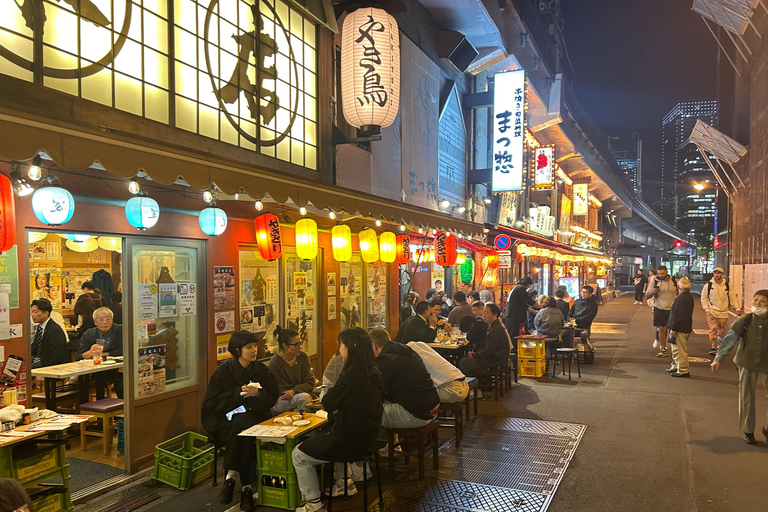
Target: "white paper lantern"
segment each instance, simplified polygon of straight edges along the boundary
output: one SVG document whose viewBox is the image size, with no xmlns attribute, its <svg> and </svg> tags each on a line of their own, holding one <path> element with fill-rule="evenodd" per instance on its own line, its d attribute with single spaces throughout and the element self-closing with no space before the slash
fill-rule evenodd
<svg viewBox="0 0 768 512">
<path fill-rule="evenodd" d="M 361 8 L 349 14 L 344 20 L 342 30 L 342 57 L 341 64 L 342 98 L 344 116 L 349 124 L 370 132 L 372 127 L 385 127 L 391 125 L 399 110 L 400 68 L 399 31 L 395 19 L 382 9 L 372 8 Z"/>
<path fill-rule="evenodd" d="M 93 251 L 98 249 L 98 244 L 96 238 L 90 238 L 82 242 L 78 242 L 68 239 L 66 242 L 66 246 L 71 250 L 77 252 L 85 253 Z"/>
</svg>

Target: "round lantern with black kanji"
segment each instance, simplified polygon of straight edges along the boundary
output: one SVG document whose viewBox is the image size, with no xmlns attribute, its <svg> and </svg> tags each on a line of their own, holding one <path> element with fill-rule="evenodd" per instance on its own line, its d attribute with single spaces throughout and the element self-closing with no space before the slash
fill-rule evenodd
<svg viewBox="0 0 768 512">
<path fill-rule="evenodd" d="M 410 261 L 411 257 L 410 240 L 410 235 L 398 235 L 396 239 L 396 255 L 395 262 L 398 264 L 406 264 Z"/>
<path fill-rule="evenodd" d="M 454 265 L 457 258 L 457 244 L 455 235 L 445 232 L 438 232 L 435 236 L 434 246 L 435 262 L 438 265 L 445 267 Z"/>
<path fill-rule="evenodd" d="M 258 216 L 254 221 L 258 248 L 261 257 L 267 260 L 274 260 L 280 258 L 282 254 L 282 250 L 281 233 L 279 221 L 276 215 L 269 213 Z"/>
</svg>

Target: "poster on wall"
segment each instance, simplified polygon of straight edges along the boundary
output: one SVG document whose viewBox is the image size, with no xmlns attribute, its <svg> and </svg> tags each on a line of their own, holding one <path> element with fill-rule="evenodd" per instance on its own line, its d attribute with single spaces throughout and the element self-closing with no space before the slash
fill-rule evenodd
<svg viewBox="0 0 768 512">
<path fill-rule="evenodd" d="M 241 308 L 240 317 L 240 329 L 246 331 L 250 332 L 254 332 L 254 318 L 253 307 L 249 306 L 250 307 Z"/>
<path fill-rule="evenodd" d="M 327 297 L 335 297 L 337 292 L 336 273 L 327 273 Z"/>
<path fill-rule="evenodd" d="M 576 298 L 579 297 L 580 292 L 579 281 L 579 277 L 563 277 L 558 280 L 558 286 L 565 286 L 569 296 Z M 579 267 L 573 267 L 578 268 Z"/>
<path fill-rule="evenodd" d="M 46 242 L 46 260 L 51 261 L 60 261 L 60 242 Z"/>
<path fill-rule="evenodd" d="M 220 335 L 216 337 L 217 355 L 217 365 L 221 365 L 224 361 L 228 360 L 231 356 L 228 350 L 228 345 L 230 337 L 229 335 Z"/>
<path fill-rule="evenodd" d="M 433 270 L 431 273 L 431 277 L 430 284 L 431 288 L 435 288 L 437 292 L 444 290 L 444 270 Z M 437 281 L 440 281 L 439 287 L 436 285 Z"/>
<path fill-rule="evenodd" d="M 150 284 L 138 284 L 136 288 L 137 302 L 137 313 L 138 319 L 153 319 L 158 317 L 158 285 L 153 283 Z"/>
<path fill-rule="evenodd" d="M 501 199 L 499 213 L 498 224 L 510 227 L 515 227 L 515 222 L 517 219 L 517 211 L 520 194 L 510 192 L 501 193 Z"/>
<path fill-rule="evenodd" d="M 297 290 L 307 289 L 307 272 L 293 272 L 294 289 Z"/>
<path fill-rule="evenodd" d="M 196 314 L 196 294 L 197 288 L 195 283 L 178 284 L 178 294 L 177 298 L 178 302 L 178 308 L 179 316 L 191 316 Z"/>
<path fill-rule="evenodd" d="M 36 242 L 31 244 L 30 243 L 31 249 L 31 261 L 46 261 L 46 242 Z"/>
<path fill-rule="evenodd" d="M 523 186 L 524 166 L 525 95 L 526 79 L 524 69 L 497 73 L 494 76 L 492 159 L 492 192 L 521 191 Z"/>
<path fill-rule="evenodd" d="M 268 277 L 265 279 L 266 283 L 266 302 L 271 304 L 275 304 L 278 299 L 278 281 L 277 277 Z"/>
<path fill-rule="evenodd" d="M 139 398 L 155 395 L 165 391 L 165 377 L 166 345 L 157 345 L 155 346 L 143 347 L 138 349 L 138 394 Z"/>
<path fill-rule="evenodd" d="M 159 299 L 159 318 L 174 318 L 178 316 L 177 309 L 177 283 L 158 283 Z"/>
<path fill-rule="evenodd" d="M 334 297 L 327 297 L 328 309 L 328 320 L 336 320 L 337 316 L 337 303 L 335 295 Z"/>
<path fill-rule="evenodd" d="M 231 332 L 235 330 L 235 311 L 226 311 L 224 312 L 219 312 L 215 313 L 215 321 L 214 319 L 215 331 L 216 333 Z"/>
<path fill-rule="evenodd" d="M 230 266 L 214 266 L 214 309 L 218 310 L 234 308 L 235 304 L 235 284 L 234 267 Z"/>
<path fill-rule="evenodd" d="M 19 308 L 18 283 L 17 246 L 13 246 L 9 251 L 4 252 L 0 252 L 0 286 L 9 285 L 9 307 L 13 309 Z"/>
<path fill-rule="evenodd" d="M 554 187 L 554 146 L 542 146 L 534 150 L 534 188 L 539 190 L 550 189 Z"/>
<path fill-rule="evenodd" d="M 589 183 L 573 183 L 573 216 L 583 216 L 588 215 L 589 211 L 588 207 L 589 187 Z"/>
<path fill-rule="evenodd" d="M 15 390 L 17 401 L 20 405 L 26 405 L 27 401 L 26 390 L 27 379 L 26 374 L 26 364 L 24 359 L 15 355 L 10 355 L 3 361 L 4 350 L 2 344 L 0 344 L 0 401 L 2 401 L 2 393 L 11 390 Z"/>
<path fill-rule="evenodd" d="M 567 195 L 563 194 L 561 196 L 561 204 L 560 213 L 559 230 L 562 231 L 567 232 L 570 230 L 571 220 L 571 200 Z"/>
</svg>

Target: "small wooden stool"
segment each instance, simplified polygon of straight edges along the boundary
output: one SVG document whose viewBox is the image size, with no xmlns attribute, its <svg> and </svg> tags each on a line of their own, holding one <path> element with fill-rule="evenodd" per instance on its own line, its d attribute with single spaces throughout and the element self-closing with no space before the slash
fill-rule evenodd
<svg viewBox="0 0 768 512">
<path fill-rule="evenodd" d="M 88 422 L 84 422 L 80 424 L 81 441 L 81 449 L 86 452 L 86 436 L 102 437 L 103 441 L 103 451 L 104 455 L 109 455 L 112 446 L 112 432 L 111 419 L 116 416 L 123 414 L 123 403 L 123 399 L 105 398 L 103 399 L 86 403 L 80 405 L 81 414 L 85 414 L 102 419 L 103 427 L 103 432 L 91 432 L 86 429 Z"/>
<path fill-rule="evenodd" d="M 479 382 L 479 387 L 484 391 L 494 391 L 494 400 L 498 401 L 500 393 L 503 398 L 504 374 L 500 371 L 498 367 L 494 367 L 490 368 L 481 368 L 477 370 L 476 375 Z"/>
<path fill-rule="evenodd" d="M 580 369 L 580 365 L 578 356 L 576 348 L 559 348 L 556 350 L 556 354 L 561 354 L 563 361 L 563 369 L 562 374 L 565 375 L 565 362 L 566 356 L 568 359 L 568 379 L 571 380 L 571 366 L 573 358 L 575 357 L 577 363 L 578 375 L 581 379 Z"/>
<path fill-rule="evenodd" d="M 441 427 L 454 427 L 455 431 L 456 444 L 456 448 L 459 448 L 461 438 L 463 435 L 463 428 L 462 419 L 463 415 L 462 408 L 462 401 L 459 402 L 447 403 L 440 402 L 439 411 L 444 412 L 452 412 L 454 416 L 444 416 L 438 417 L 439 425 Z"/>
<path fill-rule="evenodd" d="M 405 463 L 410 464 L 410 457 L 416 457 L 418 461 L 418 479 L 423 481 L 425 472 L 424 467 L 424 459 L 425 453 L 428 449 L 432 449 L 433 461 L 433 469 L 439 469 L 438 421 L 435 419 L 423 427 L 419 428 L 387 428 L 388 435 L 389 465 L 389 472 L 394 475 L 394 466 L 395 448 L 399 445 L 405 458 Z M 416 444 L 417 451 L 415 452 L 406 449 L 409 440 Z M 394 441 L 397 434 L 399 441 Z"/>
<path fill-rule="evenodd" d="M 479 388 L 479 384 L 477 378 L 473 377 L 467 377 L 466 379 L 470 392 L 467 396 L 465 400 L 465 420 L 468 421 L 470 420 L 470 409 L 469 405 L 470 401 L 470 395 L 473 395 L 474 406 L 473 407 L 475 416 L 479 415 L 478 414 L 478 400 L 477 391 Z M 471 392 L 474 390 L 474 393 Z"/>
</svg>

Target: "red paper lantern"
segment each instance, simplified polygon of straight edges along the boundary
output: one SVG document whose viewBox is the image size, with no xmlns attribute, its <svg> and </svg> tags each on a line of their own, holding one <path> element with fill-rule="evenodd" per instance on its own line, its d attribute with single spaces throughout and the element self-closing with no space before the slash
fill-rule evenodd
<svg viewBox="0 0 768 512">
<path fill-rule="evenodd" d="M 255 228 L 258 246 L 260 254 L 264 259 L 271 260 L 280 258 L 282 254 L 281 234 L 279 221 L 276 215 L 268 213 L 259 216 L 255 220 Z"/>
<path fill-rule="evenodd" d="M 411 257 L 410 242 L 410 235 L 398 235 L 396 239 L 396 254 L 395 263 L 400 264 L 406 264 L 410 261 Z"/>
<path fill-rule="evenodd" d="M 457 258 L 457 247 L 456 238 L 454 234 L 443 232 L 438 232 L 435 236 L 434 246 L 435 256 L 435 264 L 445 267 L 454 265 Z"/>
<path fill-rule="evenodd" d="M 0 174 L 0 252 L 4 252 L 9 250 L 16 244 L 16 221 L 14 197 L 12 184 L 9 178 L 3 174 Z"/>
<path fill-rule="evenodd" d="M 493 269 L 494 269 L 498 268 L 499 264 L 499 259 L 498 252 L 496 251 L 490 251 L 487 257 L 488 267 L 488 268 Z"/>
</svg>

